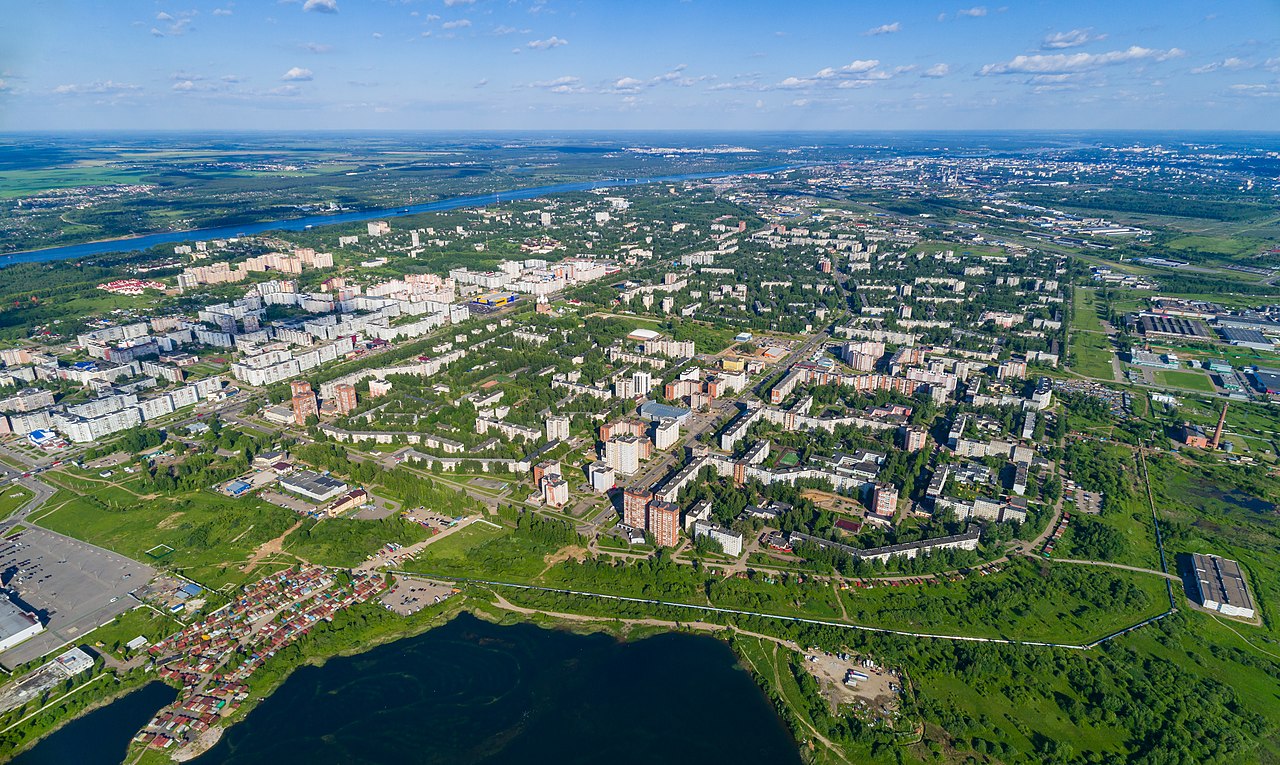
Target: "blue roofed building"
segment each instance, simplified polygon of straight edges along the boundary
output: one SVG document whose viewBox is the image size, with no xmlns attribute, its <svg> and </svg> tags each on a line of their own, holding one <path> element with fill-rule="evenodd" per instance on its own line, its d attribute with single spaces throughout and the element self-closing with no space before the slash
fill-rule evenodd
<svg viewBox="0 0 1280 765">
<path fill-rule="evenodd" d="M 638 410 L 639 414 L 649 419 L 658 420 L 665 418 L 675 419 L 679 423 L 683 425 L 692 412 L 687 408 L 668 405 L 653 401 L 645 401 L 639 405 Z"/>
</svg>

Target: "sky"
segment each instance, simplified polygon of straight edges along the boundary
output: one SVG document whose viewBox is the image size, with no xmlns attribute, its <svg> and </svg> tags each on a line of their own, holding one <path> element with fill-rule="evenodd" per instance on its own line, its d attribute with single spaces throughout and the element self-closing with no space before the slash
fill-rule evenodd
<svg viewBox="0 0 1280 765">
<path fill-rule="evenodd" d="M 573 130 L 628 129 L 861 130 L 1013 129 L 1277 129 L 1280 112 L 1280 3 L 1275 0 L 1043 0 L 974 6 L 956 2 L 832 0 L 299 0 L 43 0 L 9 0 L 0 16 L 0 130 L 187 129 L 507 129 Z"/>
</svg>

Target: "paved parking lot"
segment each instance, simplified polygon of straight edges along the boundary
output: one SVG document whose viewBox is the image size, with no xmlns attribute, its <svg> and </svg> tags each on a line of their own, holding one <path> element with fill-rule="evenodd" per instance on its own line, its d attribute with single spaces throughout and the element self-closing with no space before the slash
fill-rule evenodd
<svg viewBox="0 0 1280 765">
<path fill-rule="evenodd" d="M 425 607 L 439 602 L 455 593 L 455 588 L 453 584 L 400 576 L 396 576 L 393 587 L 382 594 L 380 601 L 390 610 L 403 616 L 407 616 Z"/>
<path fill-rule="evenodd" d="M 86 633 L 138 604 L 128 593 L 145 585 L 156 573 L 154 569 L 125 557 L 40 528 L 29 528 L 0 540 L 0 581 L 41 616 L 46 628 L 45 632 L 1 654 L 0 665 L 13 667 L 39 657 L 65 643 L 76 640 Z"/>
</svg>

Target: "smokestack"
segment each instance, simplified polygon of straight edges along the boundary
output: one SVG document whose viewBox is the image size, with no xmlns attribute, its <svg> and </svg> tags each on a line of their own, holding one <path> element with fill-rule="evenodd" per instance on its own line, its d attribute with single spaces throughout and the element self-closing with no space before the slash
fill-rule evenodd
<svg viewBox="0 0 1280 765">
<path fill-rule="evenodd" d="M 1225 420 L 1229 402 L 1224 402 L 1218 423 L 1211 445 L 1214 450 L 1218 449 L 1225 424 Z"/>
</svg>

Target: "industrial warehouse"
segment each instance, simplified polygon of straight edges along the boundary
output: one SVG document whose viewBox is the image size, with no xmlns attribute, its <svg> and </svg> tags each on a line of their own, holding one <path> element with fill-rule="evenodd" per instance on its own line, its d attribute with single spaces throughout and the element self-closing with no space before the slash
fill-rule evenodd
<svg viewBox="0 0 1280 765">
<path fill-rule="evenodd" d="M 1242 572 L 1238 562 L 1212 555 L 1191 554 L 1192 570 L 1188 572 L 1193 585 L 1193 597 L 1203 607 L 1220 612 L 1225 615 L 1251 619 L 1255 617 L 1255 608 Z"/>
</svg>

